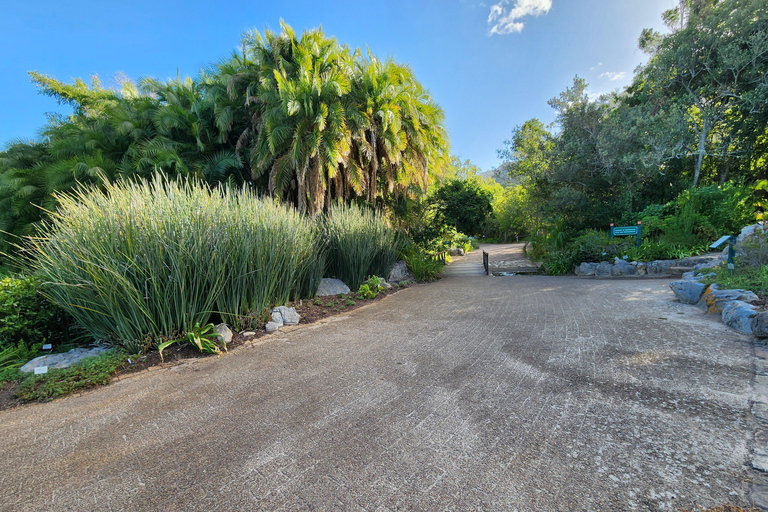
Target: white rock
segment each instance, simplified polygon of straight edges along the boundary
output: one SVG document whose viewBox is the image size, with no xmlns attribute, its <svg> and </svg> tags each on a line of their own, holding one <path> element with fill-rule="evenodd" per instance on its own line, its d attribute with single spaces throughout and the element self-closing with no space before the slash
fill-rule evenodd
<svg viewBox="0 0 768 512">
<path fill-rule="evenodd" d="M 350 290 L 348 286 L 339 279 L 323 278 L 321 281 L 317 291 L 316 296 L 320 297 L 327 296 L 345 294 L 349 294 Z"/>
</svg>

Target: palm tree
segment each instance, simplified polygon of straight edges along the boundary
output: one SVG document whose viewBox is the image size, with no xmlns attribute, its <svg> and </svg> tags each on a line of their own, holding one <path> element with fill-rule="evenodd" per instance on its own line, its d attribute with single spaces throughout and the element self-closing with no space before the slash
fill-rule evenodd
<svg viewBox="0 0 768 512">
<path fill-rule="evenodd" d="M 267 171 L 270 193 L 284 197 L 290 187 L 295 189 L 295 198 L 299 210 L 316 213 L 322 210 L 330 191 L 329 184 L 348 157 L 350 138 L 346 122 L 345 96 L 349 90 L 349 81 L 343 66 L 346 50 L 340 47 L 335 39 L 327 39 L 320 29 L 305 31 L 299 39 L 291 28 L 281 21 L 282 32 L 279 36 L 268 31 L 263 39 L 257 32 L 244 42 L 245 51 L 253 56 L 258 72 L 250 72 L 251 78 L 259 80 L 255 88 L 253 83 L 246 85 L 246 103 L 255 103 L 257 121 L 251 159 L 255 179 Z"/>
</svg>

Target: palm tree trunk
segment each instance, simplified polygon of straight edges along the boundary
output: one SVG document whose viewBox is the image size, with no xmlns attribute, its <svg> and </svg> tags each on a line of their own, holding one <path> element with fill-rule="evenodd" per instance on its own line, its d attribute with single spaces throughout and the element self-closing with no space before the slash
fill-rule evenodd
<svg viewBox="0 0 768 512">
<path fill-rule="evenodd" d="M 377 149 L 376 134 L 374 130 L 371 129 L 370 136 L 372 152 L 371 165 L 371 171 L 370 175 L 368 201 L 372 204 L 375 202 L 377 183 L 378 164 Z"/>
</svg>

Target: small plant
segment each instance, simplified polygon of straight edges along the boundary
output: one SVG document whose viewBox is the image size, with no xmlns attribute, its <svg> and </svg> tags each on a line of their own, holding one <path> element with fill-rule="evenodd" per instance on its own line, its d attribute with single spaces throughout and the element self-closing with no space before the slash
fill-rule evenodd
<svg viewBox="0 0 768 512">
<path fill-rule="evenodd" d="M 220 355 L 227 350 L 226 343 L 221 339 L 221 349 L 217 343 L 218 334 L 215 331 L 215 325 L 210 323 L 202 327 L 197 322 L 195 326 L 187 335 L 186 338 L 171 339 L 160 344 L 157 348 L 163 361 L 162 351 L 169 346 L 180 341 L 188 341 L 202 353 L 208 353 Z"/>
<path fill-rule="evenodd" d="M 355 306 L 356 304 L 357 303 L 353 300 L 348 298 L 345 303 L 346 306 Z"/>
<path fill-rule="evenodd" d="M 362 284 L 359 288 L 357 294 L 358 299 L 372 299 L 376 297 L 376 293 L 371 290 L 368 284 Z"/>
<path fill-rule="evenodd" d="M 333 307 L 334 305 L 334 301 L 330 301 L 324 305 L 327 307 Z"/>
<path fill-rule="evenodd" d="M 368 285 L 370 290 L 377 294 L 383 290 L 379 276 L 369 276 L 365 284 Z"/>
<path fill-rule="evenodd" d="M 317 298 L 314 300 L 314 304 L 318 306 L 320 306 L 324 305 L 323 301 L 321 299 Z"/>
</svg>

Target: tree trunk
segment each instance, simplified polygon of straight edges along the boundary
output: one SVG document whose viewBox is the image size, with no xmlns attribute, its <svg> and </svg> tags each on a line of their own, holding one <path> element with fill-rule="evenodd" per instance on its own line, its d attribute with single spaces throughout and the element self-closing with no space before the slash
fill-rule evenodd
<svg viewBox="0 0 768 512">
<path fill-rule="evenodd" d="M 719 178 L 719 186 L 722 186 L 726 181 L 728 177 L 730 169 L 730 157 L 725 155 L 723 162 Z"/>
<path fill-rule="evenodd" d="M 368 200 L 372 205 L 375 202 L 377 183 L 378 162 L 377 153 L 377 148 L 376 135 L 374 130 L 371 130 L 371 146 L 372 150 L 371 167 Z"/>
<path fill-rule="evenodd" d="M 709 129 L 707 116 L 703 113 L 702 128 L 699 137 L 699 141 L 697 151 L 697 157 L 692 188 L 696 187 L 698 182 L 706 150 L 706 140 Z"/>
</svg>

